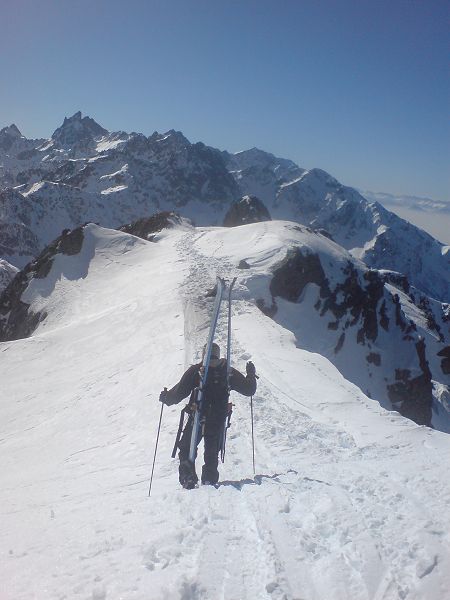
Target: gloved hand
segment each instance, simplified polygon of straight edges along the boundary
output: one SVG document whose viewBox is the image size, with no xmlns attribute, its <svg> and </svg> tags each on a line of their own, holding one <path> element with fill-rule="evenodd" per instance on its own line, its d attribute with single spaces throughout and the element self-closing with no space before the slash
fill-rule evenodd
<svg viewBox="0 0 450 600">
<path fill-rule="evenodd" d="M 162 390 L 159 397 L 159 401 L 165 404 L 167 404 L 167 399 L 168 391 L 166 387 L 165 387 L 163 391 Z"/>
<path fill-rule="evenodd" d="M 254 365 L 253 362 L 249 361 L 246 365 L 246 370 L 247 376 L 252 377 L 256 377 L 256 370 Z"/>
</svg>

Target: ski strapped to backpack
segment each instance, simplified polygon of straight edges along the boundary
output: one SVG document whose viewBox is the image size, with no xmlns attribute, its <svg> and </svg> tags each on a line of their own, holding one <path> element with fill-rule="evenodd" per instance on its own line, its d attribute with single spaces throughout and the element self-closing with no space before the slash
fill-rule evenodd
<svg viewBox="0 0 450 600">
<path fill-rule="evenodd" d="M 228 291 L 228 317 L 227 340 L 227 395 L 229 399 L 231 388 L 231 383 L 230 379 L 231 373 L 231 303 L 232 291 L 237 278 L 235 276 L 230 285 Z M 225 418 L 219 449 L 220 449 L 221 461 L 223 464 L 225 457 L 226 443 L 227 431 L 230 426 L 232 413 L 232 404 L 227 401 L 227 414 Z"/>
<path fill-rule="evenodd" d="M 202 364 L 199 370 L 200 381 L 197 392 L 194 399 L 194 406 L 195 410 L 190 444 L 189 459 L 192 463 L 195 463 L 198 442 L 200 435 L 200 429 L 204 424 L 205 415 L 203 410 L 204 398 L 204 390 L 206 383 L 210 362 L 212 346 L 219 316 L 221 305 L 226 284 L 223 278 L 218 277 L 215 301 L 213 311 L 206 348 Z"/>
</svg>

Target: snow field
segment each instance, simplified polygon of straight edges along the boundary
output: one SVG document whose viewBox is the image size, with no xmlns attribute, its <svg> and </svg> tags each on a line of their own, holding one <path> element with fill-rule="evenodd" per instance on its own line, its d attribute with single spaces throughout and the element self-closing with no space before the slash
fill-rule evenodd
<svg viewBox="0 0 450 600">
<path fill-rule="evenodd" d="M 265 238 L 263 224 L 256 225 L 247 240 L 235 230 L 209 229 L 163 233 L 157 245 L 89 225 L 82 255 L 57 259 L 47 279 L 29 288 L 30 300 L 50 314 L 32 338 L 0 344 L 0 376 L 2 381 L 0 450 L 3 478 L 0 494 L 0 598 L 4 600 L 91 599 L 96 600 L 399 600 L 444 600 L 449 597 L 449 437 L 387 412 L 345 379 L 325 357 L 296 348 L 294 334 L 263 315 L 254 305 L 254 291 L 267 273 L 267 257 L 277 257 L 275 232 Z M 206 335 L 213 298 L 204 298 L 217 273 L 229 278 L 239 274 L 233 309 L 233 366 L 245 372 L 245 361 L 253 359 L 260 377 L 254 399 L 256 474 L 253 478 L 249 399 L 232 393 L 235 406 L 219 488 L 179 489 L 176 461 L 170 459 L 181 406 L 165 408 L 151 498 L 147 494 L 160 408 L 159 391 L 177 381 L 188 364 L 197 360 Z M 250 272 L 237 271 L 235 265 L 252 253 L 262 258 Z M 225 352 L 226 314 L 219 321 L 217 340 Z M 201 447 L 197 467 L 201 467 Z"/>
</svg>

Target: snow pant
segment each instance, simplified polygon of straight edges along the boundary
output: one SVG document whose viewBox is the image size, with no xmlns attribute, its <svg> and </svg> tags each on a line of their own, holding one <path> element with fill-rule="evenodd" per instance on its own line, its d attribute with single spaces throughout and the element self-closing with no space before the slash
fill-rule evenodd
<svg viewBox="0 0 450 600">
<path fill-rule="evenodd" d="M 208 482 L 214 484 L 219 480 L 218 463 L 218 456 L 220 448 L 220 443 L 223 430 L 223 425 L 225 417 L 215 416 L 215 418 L 207 418 L 204 430 L 204 436 L 200 429 L 197 447 L 203 436 L 204 438 L 204 463 L 201 477 L 202 483 Z M 193 416 L 190 415 L 178 445 L 179 449 L 179 458 L 180 462 L 179 471 L 179 481 L 185 488 L 185 484 L 191 482 L 197 483 L 198 479 L 195 469 L 195 465 L 189 459 L 189 454 L 193 423 Z"/>
</svg>

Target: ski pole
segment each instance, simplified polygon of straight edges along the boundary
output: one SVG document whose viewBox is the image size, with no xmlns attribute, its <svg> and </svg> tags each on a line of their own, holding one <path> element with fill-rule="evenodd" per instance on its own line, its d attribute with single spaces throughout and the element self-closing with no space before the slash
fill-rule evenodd
<svg viewBox="0 0 450 600">
<path fill-rule="evenodd" d="M 252 448 L 253 468 L 253 472 L 255 476 L 255 453 L 254 434 L 254 430 L 253 409 L 253 396 L 251 396 L 251 421 L 252 441 Z"/>
<path fill-rule="evenodd" d="M 154 455 L 152 469 L 150 481 L 149 488 L 148 496 L 150 497 L 151 490 L 155 463 L 157 451 L 160 432 L 161 425 L 164 406 L 164 403 L 161 404 L 161 409 L 158 428 L 156 442 Z"/>
</svg>

